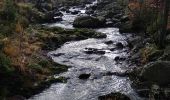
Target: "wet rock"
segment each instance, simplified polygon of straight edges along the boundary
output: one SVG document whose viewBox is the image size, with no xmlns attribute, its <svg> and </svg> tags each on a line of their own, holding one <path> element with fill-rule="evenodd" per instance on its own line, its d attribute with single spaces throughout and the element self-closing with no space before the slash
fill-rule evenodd
<svg viewBox="0 0 170 100">
<path fill-rule="evenodd" d="M 112 44 L 113 44 L 113 41 L 109 40 L 111 41 L 106 41 L 105 44 L 109 44 L 107 45 Z"/>
<path fill-rule="evenodd" d="M 60 12 L 56 12 L 55 11 L 54 16 L 62 16 L 64 15 Z"/>
<path fill-rule="evenodd" d="M 70 13 L 70 11 L 68 10 L 64 11 L 67 13 Z"/>
<path fill-rule="evenodd" d="M 107 21 L 106 24 L 107 27 L 113 27 L 115 25 L 114 22 L 110 21 Z"/>
<path fill-rule="evenodd" d="M 64 53 L 60 53 L 56 54 L 52 54 L 52 56 L 58 57 L 64 55 Z"/>
<path fill-rule="evenodd" d="M 117 49 L 115 48 L 110 48 L 110 51 L 115 51 Z"/>
<path fill-rule="evenodd" d="M 105 51 L 100 50 L 95 53 L 96 54 L 101 54 L 101 55 L 105 54 Z"/>
<path fill-rule="evenodd" d="M 127 96 L 123 94 L 119 93 L 111 93 L 106 95 L 100 96 L 99 95 L 98 100 L 129 100 L 131 99 Z"/>
<path fill-rule="evenodd" d="M 124 46 L 121 42 L 117 42 L 119 43 L 116 43 L 116 48 L 119 49 L 123 49 L 124 47 Z"/>
<path fill-rule="evenodd" d="M 134 47 L 132 43 L 127 41 L 128 43 L 127 47 L 130 47 L 128 48 L 133 49 L 133 47 Z"/>
<path fill-rule="evenodd" d="M 74 22 L 73 25 L 74 27 L 81 28 L 96 28 L 100 27 L 104 25 L 104 23 L 102 22 L 97 18 L 89 16 L 80 16 L 82 17 L 77 17 Z"/>
<path fill-rule="evenodd" d="M 92 75 L 90 74 L 81 74 L 78 78 L 83 80 L 87 79 Z"/>
<path fill-rule="evenodd" d="M 83 51 L 87 54 L 92 54 L 98 50 L 94 48 L 85 48 L 85 51 Z"/>
<path fill-rule="evenodd" d="M 99 50 L 95 48 L 85 48 L 85 51 L 83 51 L 87 54 L 101 54 L 101 55 L 105 54 L 105 51 Z"/>
<path fill-rule="evenodd" d="M 100 33 L 102 34 L 97 34 L 93 37 L 96 38 L 106 38 L 107 36 L 108 35 L 104 34 Z"/>
<path fill-rule="evenodd" d="M 63 20 L 62 17 L 58 16 L 56 17 L 54 17 L 54 21 L 57 22 L 58 21 L 62 21 Z"/>
<path fill-rule="evenodd" d="M 117 57 L 116 56 L 114 60 L 117 62 L 126 60 L 126 58 L 118 56 Z"/>
<path fill-rule="evenodd" d="M 77 13 L 78 15 L 80 11 L 76 10 L 72 11 L 71 10 L 71 14 L 76 15 Z"/>
<path fill-rule="evenodd" d="M 117 72 L 111 72 L 109 71 L 103 74 L 105 76 L 110 76 L 114 75 L 115 76 L 124 77 L 128 75 L 128 73 L 124 72 L 125 73 Z"/>
<path fill-rule="evenodd" d="M 157 62 L 152 62 L 144 66 L 144 67 L 140 75 L 142 76 L 140 77 L 142 77 L 148 81 L 151 82 L 155 83 L 159 85 L 165 85 L 170 83 L 170 73 L 169 75 L 170 71 L 170 62 L 168 61 L 155 61 Z"/>
</svg>

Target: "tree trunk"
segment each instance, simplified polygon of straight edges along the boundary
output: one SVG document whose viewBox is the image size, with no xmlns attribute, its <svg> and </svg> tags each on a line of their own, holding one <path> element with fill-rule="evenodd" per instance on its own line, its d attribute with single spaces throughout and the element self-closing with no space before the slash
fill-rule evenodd
<svg viewBox="0 0 170 100">
<path fill-rule="evenodd" d="M 162 23 L 160 32 L 159 45 L 160 48 L 164 48 L 165 46 L 165 41 L 167 28 L 168 20 L 168 14 L 170 6 L 170 0 L 163 0 L 164 5 L 162 6 L 164 6 L 163 10 Z"/>
</svg>

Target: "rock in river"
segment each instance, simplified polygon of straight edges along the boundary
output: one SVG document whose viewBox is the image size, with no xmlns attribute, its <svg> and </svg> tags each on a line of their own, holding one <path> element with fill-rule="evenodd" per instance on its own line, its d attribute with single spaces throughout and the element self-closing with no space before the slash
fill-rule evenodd
<svg viewBox="0 0 170 100">
<path fill-rule="evenodd" d="M 119 49 L 123 49 L 124 45 L 120 42 L 118 42 L 117 44 L 116 42 L 116 47 Z"/>
<path fill-rule="evenodd" d="M 77 17 L 74 22 L 73 25 L 74 27 L 81 28 L 97 28 L 102 26 L 106 23 L 104 23 L 97 18 L 89 16 L 80 16 L 82 17 Z"/>
<path fill-rule="evenodd" d="M 100 96 L 99 95 L 98 100 L 130 100 L 129 97 L 126 96 L 126 95 L 119 93 L 111 93 L 106 95 Z"/>
<path fill-rule="evenodd" d="M 105 44 L 109 44 L 107 45 L 112 44 L 113 44 L 113 41 L 109 40 L 110 41 L 106 41 Z"/>
<path fill-rule="evenodd" d="M 83 80 L 87 79 L 92 75 L 90 74 L 81 74 L 79 77 L 79 79 L 83 79 Z"/>
<path fill-rule="evenodd" d="M 87 54 L 97 54 L 101 55 L 105 54 L 105 51 L 96 49 L 97 48 L 85 48 L 84 52 Z"/>
</svg>

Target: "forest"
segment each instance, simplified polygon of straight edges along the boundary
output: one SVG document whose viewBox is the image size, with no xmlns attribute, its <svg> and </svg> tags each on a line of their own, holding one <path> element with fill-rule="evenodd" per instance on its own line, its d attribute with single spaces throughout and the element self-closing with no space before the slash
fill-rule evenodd
<svg viewBox="0 0 170 100">
<path fill-rule="evenodd" d="M 0 0 L 0 100 L 170 100 L 170 0 Z"/>
</svg>

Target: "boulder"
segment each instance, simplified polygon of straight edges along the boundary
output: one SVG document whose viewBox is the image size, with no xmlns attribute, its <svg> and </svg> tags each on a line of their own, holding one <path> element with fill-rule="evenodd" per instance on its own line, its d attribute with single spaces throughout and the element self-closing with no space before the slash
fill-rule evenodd
<svg viewBox="0 0 170 100">
<path fill-rule="evenodd" d="M 99 95 L 98 100 L 129 100 L 131 99 L 127 96 L 121 93 L 111 93 L 106 95 L 100 96 Z"/>
<path fill-rule="evenodd" d="M 72 11 L 71 10 L 71 14 L 75 15 L 79 14 L 80 11 L 76 10 Z"/>
<path fill-rule="evenodd" d="M 140 75 L 140 76 L 150 82 L 157 83 L 155 84 L 162 85 L 166 85 L 170 83 L 170 62 L 168 61 L 155 61 L 157 62 L 152 62 L 144 66 L 144 67 Z"/>
<path fill-rule="evenodd" d="M 64 11 L 67 13 L 70 13 L 70 11 L 68 10 Z"/>
<path fill-rule="evenodd" d="M 90 74 L 81 74 L 78 78 L 83 80 L 87 79 L 92 75 Z"/>
<path fill-rule="evenodd" d="M 105 24 L 102 22 L 97 18 L 89 16 L 82 16 L 77 18 L 76 18 L 73 24 L 74 27 L 81 28 L 96 28 L 101 27 Z"/>
<path fill-rule="evenodd" d="M 117 56 L 117 58 L 116 56 L 114 60 L 117 62 L 120 61 L 123 61 L 127 59 L 124 57 Z"/>
<path fill-rule="evenodd" d="M 55 11 L 54 16 L 62 16 L 64 15 L 60 12 L 56 12 Z"/>
<path fill-rule="evenodd" d="M 110 41 L 106 41 L 105 44 L 109 44 L 107 45 L 112 44 L 113 44 L 113 41 L 109 40 Z"/>
<path fill-rule="evenodd" d="M 119 49 L 123 49 L 124 47 L 124 46 L 121 42 L 117 42 L 119 43 L 116 43 L 116 48 Z"/>
</svg>

